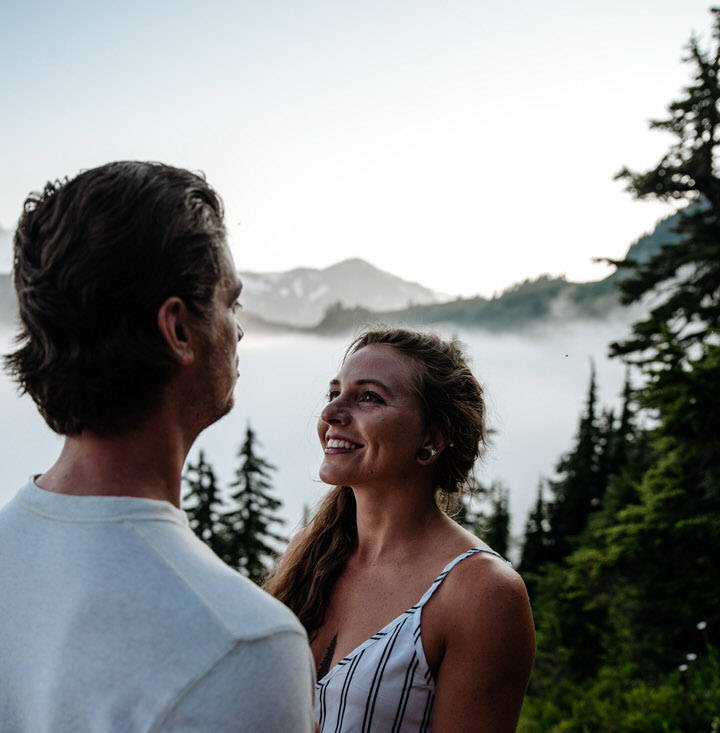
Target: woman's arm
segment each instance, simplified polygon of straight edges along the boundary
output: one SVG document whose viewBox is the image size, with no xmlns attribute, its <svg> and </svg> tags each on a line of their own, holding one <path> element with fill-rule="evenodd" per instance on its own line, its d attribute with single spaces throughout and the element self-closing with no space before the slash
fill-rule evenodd
<svg viewBox="0 0 720 733">
<path fill-rule="evenodd" d="M 523 581 L 517 573 L 496 558 L 485 555 L 472 557 L 459 564 L 446 580 L 446 594 L 437 593 L 439 603 L 433 610 L 433 626 L 440 625 L 445 650 L 437 674 L 432 733 L 511 733 L 515 730 L 533 663 L 535 648 L 535 634 L 529 601 Z"/>
</svg>

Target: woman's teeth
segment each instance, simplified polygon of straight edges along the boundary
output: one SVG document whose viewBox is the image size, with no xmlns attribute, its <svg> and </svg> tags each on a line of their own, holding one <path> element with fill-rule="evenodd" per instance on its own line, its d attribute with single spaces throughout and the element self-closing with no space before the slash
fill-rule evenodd
<svg viewBox="0 0 720 733">
<path fill-rule="evenodd" d="M 360 447 L 359 445 L 352 443 L 348 441 L 335 439 L 328 439 L 326 446 L 328 448 L 337 448 L 342 449 L 353 450 Z"/>
</svg>

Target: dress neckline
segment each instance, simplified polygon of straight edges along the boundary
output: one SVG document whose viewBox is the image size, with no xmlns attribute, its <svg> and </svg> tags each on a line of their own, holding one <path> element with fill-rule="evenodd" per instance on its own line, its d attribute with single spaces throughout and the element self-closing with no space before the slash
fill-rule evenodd
<svg viewBox="0 0 720 733">
<path fill-rule="evenodd" d="M 496 556 L 502 560 L 502 555 L 488 548 L 474 547 L 462 553 L 451 560 L 414 605 L 401 613 L 367 639 L 353 649 L 336 663 L 323 677 L 317 680 L 317 684 L 324 683 L 340 668 L 350 661 L 358 654 L 373 643 L 387 635 L 393 627 L 402 620 L 407 618 L 422 608 L 445 577 L 456 564 L 468 557 L 479 552 L 485 552 Z"/>
</svg>

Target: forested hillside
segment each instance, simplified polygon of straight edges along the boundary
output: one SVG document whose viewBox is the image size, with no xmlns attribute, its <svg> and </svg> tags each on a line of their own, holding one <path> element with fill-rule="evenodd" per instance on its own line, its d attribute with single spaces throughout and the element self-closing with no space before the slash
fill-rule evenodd
<svg viewBox="0 0 720 733">
<path fill-rule="evenodd" d="M 543 733 L 558 731 L 674 732 L 715 731 L 720 728 L 720 591 L 718 576 L 720 541 L 720 180 L 715 162 L 720 138 L 720 50 L 720 9 L 715 9 L 712 48 L 704 49 L 694 37 L 687 50 L 694 77 L 679 99 L 670 105 L 668 117 L 650 125 L 673 134 L 676 141 L 656 167 L 643 173 L 625 169 L 618 173 L 634 196 L 691 202 L 673 223 L 669 242 L 655 252 L 617 263 L 623 303 L 630 305 L 653 294 L 652 308 L 627 339 L 611 344 L 611 354 L 628 362 L 628 381 L 620 415 L 599 408 L 592 379 L 574 444 L 557 464 L 557 478 L 541 486 L 536 505 L 527 522 L 520 568 L 528 584 L 537 625 L 538 656 L 519 731 Z"/>
<path fill-rule="evenodd" d="M 328 308 L 323 319 L 312 331 L 325 334 L 350 332 L 369 322 L 401 323 L 420 327 L 435 324 L 450 324 L 496 332 L 522 330 L 544 322 L 604 318 L 620 309 L 620 295 L 619 284 L 626 275 L 622 272 L 616 272 L 601 281 L 582 283 L 574 283 L 560 277 L 543 276 L 514 285 L 491 299 L 481 297 L 461 298 L 448 302 L 413 305 L 403 309 L 379 311 L 360 307 L 349 307 L 346 303 L 338 301 Z M 642 262 L 660 250 L 662 246 L 677 243 L 679 236 L 675 230 L 682 213 L 678 213 L 661 220 L 652 232 L 642 237 L 628 249 L 627 260 Z"/>
</svg>

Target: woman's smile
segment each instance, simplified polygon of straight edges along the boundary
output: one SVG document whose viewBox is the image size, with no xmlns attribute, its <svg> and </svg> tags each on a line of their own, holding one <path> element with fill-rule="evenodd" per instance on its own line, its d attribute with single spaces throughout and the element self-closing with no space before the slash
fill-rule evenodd
<svg viewBox="0 0 720 733">
<path fill-rule="evenodd" d="M 363 446 L 343 438 L 332 437 L 326 439 L 325 450 L 326 453 L 333 451 L 353 451 L 363 447 Z"/>
</svg>

